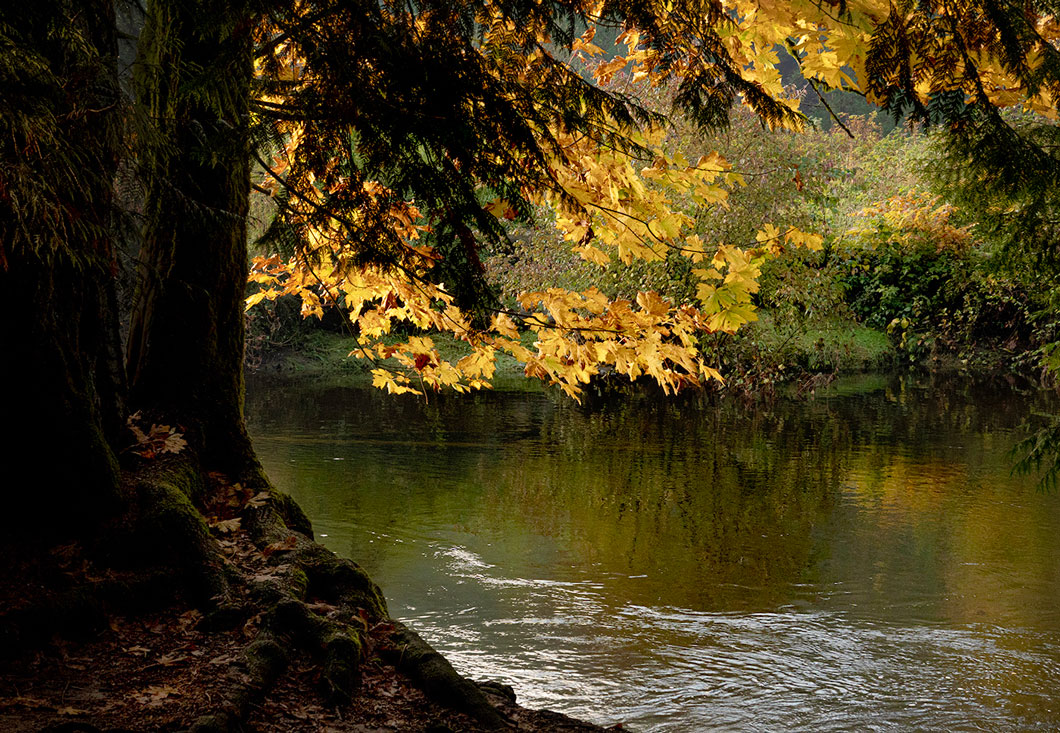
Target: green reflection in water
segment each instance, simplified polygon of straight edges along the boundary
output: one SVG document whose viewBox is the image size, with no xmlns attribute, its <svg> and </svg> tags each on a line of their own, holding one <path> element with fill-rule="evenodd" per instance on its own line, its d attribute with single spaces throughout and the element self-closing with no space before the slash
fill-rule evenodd
<svg viewBox="0 0 1060 733">
<path fill-rule="evenodd" d="M 603 720 L 622 719 L 658 730 L 737 729 L 845 729 L 880 720 L 884 727 L 1051 727 L 1060 721 L 1047 693 L 1060 679 L 1060 499 L 1030 491 L 1033 481 L 1011 479 L 1004 455 L 1023 416 L 1046 398 L 963 384 L 890 380 L 869 393 L 838 389 L 832 397 L 756 409 L 692 398 L 668 402 L 638 394 L 583 408 L 543 392 L 402 400 L 371 391 L 253 383 L 247 397 L 251 432 L 271 478 L 305 507 L 326 544 L 361 563 L 384 587 L 395 615 L 411 619 L 468 673 L 512 679 L 524 699 Z"/>
</svg>

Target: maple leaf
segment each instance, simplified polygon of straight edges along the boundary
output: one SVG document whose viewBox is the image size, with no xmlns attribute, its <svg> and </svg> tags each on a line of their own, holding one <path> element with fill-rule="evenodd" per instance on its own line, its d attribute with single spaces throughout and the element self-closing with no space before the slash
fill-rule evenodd
<svg viewBox="0 0 1060 733">
<path fill-rule="evenodd" d="M 155 660 L 154 664 L 158 666 L 167 667 L 174 666 L 186 662 L 188 658 L 186 655 L 175 652 L 171 652 L 161 656 Z"/>
<path fill-rule="evenodd" d="M 612 60 L 599 65 L 593 72 L 597 79 L 602 82 L 606 80 L 627 65 L 627 59 L 620 55 L 616 55 Z"/>
<path fill-rule="evenodd" d="M 124 449 L 145 458 L 153 458 L 161 453 L 179 453 L 188 445 L 182 434 L 169 425 L 153 424 L 147 432 L 140 427 L 139 422 L 141 416 L 138 411 L 127 419 L 127 425 L 136 440 L 135 444 Z"/>
<path fill-rule="evenodd" d="M 241 518 L 237 517 L 232 519 L 220 520 L 215 519 L 209 522 L 209 526 L 223 534 L 225 534 L 239 530 L 241 527 Z"/>
<path fill-rule="evenodd" d="M 88 711 L 70 706 L 65 706 L 57 708 L 56 713 L 61 716 L 76 716 L 87 715 Z"/>
<path fill-rule="evenodd" d="M 134 700 L 152 707 L 161 705 L 168 699 L 181 696 L 182 694 L 177 688 L 166 685 L 149 686 L 134 696 Z"/>
<path fill-rule="evenodd" d="M 188 444 L 181 433 L 174 432 L 170 432 L 162 438 L 162 447 L 161 452 L 166 453 L 180 453 Z"/>
<path fill-rule="evenodd" d="M 285 552 L 293 550 L 297 547 L 297 538 L 293 535 L 289 535 L 285 540 L 274 542 L 263 548 L 262 553 L 266 558 L 278 552 Z"/>
<path fill-rule="evenodd" d="M 247 502 L 246 506 L 257 508 L 265 506 L 268 504 L 272 497 L 271 493 L 268 491 L 262 491 L 255 495 L 250 499 Z"/>
</svg>

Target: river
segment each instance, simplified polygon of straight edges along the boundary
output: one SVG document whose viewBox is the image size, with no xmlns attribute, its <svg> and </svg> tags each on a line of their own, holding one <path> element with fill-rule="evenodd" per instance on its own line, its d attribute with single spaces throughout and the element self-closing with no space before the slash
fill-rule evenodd
<svg viewBox="0 0 1060 733">
<path fill-rule="evenodd" d="M 410 623 L 468 676 L 512 683 L 522 703 L 639 731 L 1058 730 L 1060 720 L 1060 495 L 1036 492 L 1034 478 L 1010 476 L 1008 452 L 1028 414 L 1058 409 L 1050 396 L 952 380 L 869 377 L 804 400 L 755 407 L 694 397 L 668 400 L 641 393 L 575 403 L 545 390 L 394 398 L 369 389 L 255 379 L 248 388 L 248 425 L 269 476 L 307 511 L 322 543 L 361 564 L 384 589 L 392 615 Z"/>
</svg>

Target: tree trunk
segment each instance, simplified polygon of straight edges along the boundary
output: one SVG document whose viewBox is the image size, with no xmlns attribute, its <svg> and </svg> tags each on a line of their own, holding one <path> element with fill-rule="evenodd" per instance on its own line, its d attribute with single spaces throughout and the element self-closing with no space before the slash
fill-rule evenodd
<svg viewBox="0 0 1060 733">
<path fill-rule="evenodd" d="M 252 61 L 253 18 L 242 3 L 217 0 L 155 0 L 149 4 L 139 61 L 140 103 L 150 122 L 143 158 L 146 178 L 145 237 L 140 259 L 143 273 L 132 316 L 127 354 L 133 402 L 156 418 L 180 424 L 208 466 L 243 481 L 262 477 L 243 422 L 243 300 L 247 274 L 246 227 L 250 181 L 247 123 Z"/>
<path fill-rule="evenodd" d="M 113 183 L 121 147 L 121 103 L 117 80 L 113 3 L 109 0 L 44 0 L 36 3 L 14 3 L 0 13 L 0 33 L 5 57 L 0 64 L 0 382 L 5 388 L 3 415 L 8 431 L 0 446 L 0 457 L 5 467 L 4 508 L 29 535 L 60 536 L 115 507 L 119 475 L 115 449 L 121 445 L 123 424 L 123 381 L 118 342 L 115 282 Z M 28 479 L 15 484 L 10 466 L 28 468 Z"/>
</svg>

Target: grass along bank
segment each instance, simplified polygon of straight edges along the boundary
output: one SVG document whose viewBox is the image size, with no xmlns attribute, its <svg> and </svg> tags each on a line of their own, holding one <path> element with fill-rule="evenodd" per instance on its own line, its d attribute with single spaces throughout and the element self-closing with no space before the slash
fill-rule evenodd
<svg viewBox="0 0 1060 733">
<path fill-rule="evenodd" d="M 767 312 L 762 312 L 759 321 L 746 326 L 735 339 L 724 335 L 704 338 L 704 349 L 723 370 L 730 382 L 742 391 L 754 389 L 754 384 L 775 383 L 804 379 L 821 373 L 841 375 L 887 370 L 899 363 L 898 354 L 887 334 L 852 322 L 835 319 L 813 324 L 782 324 Z M 257 345 L 248 358 L 248 368 L 256 373 L 325 378 L 351 385 L 371 385 L 373 362 L 356 356 L 358 341 L 348 334 L 318 328 L 309 329 L 278 344 Z M 522 364 L 508 354 L 499 354 L 493 388 L 504 392 L 542 389 L 542 383 L 524 376 Z M 468 345 L 446 334 L 430 334 L 442 359 L 454 361 L 469 353 Z M 523 344 L 530 348 L 535 338 L 532 331 L 523 331 Z M 397 342 L 404 336 L 392 335 L 388 341 Z"/>
</svg>

